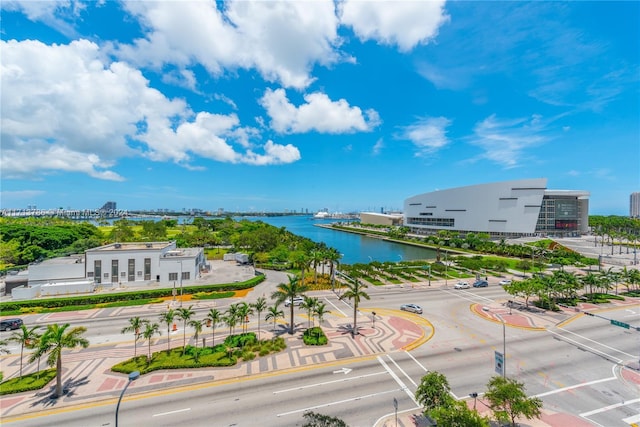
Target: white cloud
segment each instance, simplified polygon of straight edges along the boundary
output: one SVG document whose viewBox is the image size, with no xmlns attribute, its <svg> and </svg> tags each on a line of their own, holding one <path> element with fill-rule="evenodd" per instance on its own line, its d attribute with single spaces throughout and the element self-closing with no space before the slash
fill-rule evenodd
<svg viewBox="0 0 640 427">
<path fill-rule="evenodd" d="M 341 23 L 352 27 L 356 35 L 363 41 L 372 39 L 386 45 L 397 45 L 400 51 L 408 51 L 420 44 L 426 44 L 437 35 L 439 27 L 449 20 L 444 10 L 445 0 L 437 1 L 433 0 L 425 1 L 346 0 L 339 3 Z"/>
<path fill-rule="evenodd" d="M 371 109 L 364 112 L 358 107 L 353 107 L 345 100 L 332 101 L 326 94 L 318 92 L 304 95 L 305 103 L 297 107 L 292 104 L 288 99 L 284 89 L 267 89 L 260 102 L 271 119 L 271 127 L 279 133 L 302 133 L 312 131 L 323 133 L 348 133 L 360 131 L 369 131 L 378 125 L 380 121 L 378 113 Z"/>
<path fill-rule="evenodd" d="M 116 45 L 116 53 L 123 59 L 140 66 L 152 65 L 159 68 L 166 63 L 172 63 L 182 68 L 201 63 L 212 75 L 220 75 L 226 70 L 256 68 L 267 81 L 277 81 L 287 87 L 304 88 L 313 80 L 309 75 L 312 67 L 316 63 L 328 65 L 337 61 L 340 55 L 333 50 L 341 43 L 337 33 L 338 22 L 332 1 L 271 1 L 267 2 L 227 1 L 221 8 L 213 1 L 177 2 L 153 1 L 149 2 L 129 1 L 124 4 L 128 11 L 138 17 L 148 31 L 146 37 L 135 41 L 133 45 Z"/>
<path fill-rule="evenodd" d="M 518 166 L 527 149 L 538 146 L 548 139 L 542 135 L 543 128 L 540 115 L 534 115 L 530 118 L 524 118 L 505 120 L 498 120 L 494 114 L 476 124 L 471 142 L 475 145 L 480 147 L 483 151 L 479 158 L 489 160 L 509 168 Z"/>
<path fill-rule="evenodd" d="M 250 151 L 244 156 L 243 161 L 245 163 L 257 165 L 283 164 L 290 163 L 300 160 L 301 156 L 299 150 L 294 146 L 290 144 L 284 145 L 274 144 L 270 139 L 264 146 L 265 155 L 261 155 Z"/>
<path fill-rule="evenodd" d="M 375 155 L 381 154 L 380 153 L 384 147 L 384 142 L 383 138 L 381 138 L 377 140 L 372 150 L 372 154 Z"/>
<path fill-rule="evenodd" d="M 418 149 L 417 155 L 427 155 L 435 152 L 443 148 L 450 143 L 446 135 L 446 130 L 452 121 L 444 117 L 427 117 L 419 120 L 415 123 L 404 128 L 398 138 L 411 141 Z"/>
<path fill-rule="evenodd" d="M 144 156 L 156 161 L 173 161 L 191 169 L 194 156 L 224 162 L 243 162 L 254 163 L 256 147 L 251 146 L 250 140 L 256 137 L 255 129 L 241 127 L 236 114 L 221 115 L 204 112 L 194 114 L 182 100 L 171 100 L 152 88 L 140 72 L 121 62 L 106 64 L 102 62 L 98 46 L 86 40 L 75 41 L 68 45 L 45 45 L 39 41 L 0 41 L 2 53 L 1 80 L 3 91 L 1 100 L 2 172 L 4 178 L 28 177 L 60 171 L 83 173 L 98 179 L 124 180 L 113 168 L 121 157 Z M 284 155 L 279 145 L 269 142 L 262 163 L 294 161 L 298 159 L 288 147 Z M 236 152 L 234 144 L 252 151 Z"/>
</svg>

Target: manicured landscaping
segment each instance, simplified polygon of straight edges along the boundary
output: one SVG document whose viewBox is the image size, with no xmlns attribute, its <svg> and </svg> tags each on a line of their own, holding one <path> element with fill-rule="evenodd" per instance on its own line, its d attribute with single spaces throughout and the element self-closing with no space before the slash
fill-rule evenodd
<svg viewBox="0 0 640 427">
<path fill-rule="evenodd" d="M 9 379 L 0 383 L 0 395 L 3 395 L 17 393 L 42 389 L 44 387 L 56 377 L 56 369 L 52 368 L 15 378 Z"/>
<path fill-rule="evenodd" d="M 314 346 L 325 345 L 328 343 L 328 339 L 324 333 L 321 327 L 313 327 L 304 331 L 303 336 L 303 340 L 304 344 Z"/>
</svg>

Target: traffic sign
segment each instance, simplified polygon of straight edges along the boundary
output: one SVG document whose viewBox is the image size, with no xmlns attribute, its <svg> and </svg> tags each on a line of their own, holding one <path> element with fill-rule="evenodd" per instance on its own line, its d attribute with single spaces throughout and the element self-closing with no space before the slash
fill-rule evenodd
<svg viewBox="0 0 640 427">
<path fill-rule="evenodd" d="M 628 329 L 630 328 L 630 325 L 627 323 L 622 322 L 612 319 L 610 321 L 612 325 L 618 326 L 623 328 Z"/>
<path fill-rule="evenodd" d="M 504 376 L 504 355 L 500 352 L 496 351 L 494 352 L 495 362 L 495 372 L 499 374 Z"/>
</svg>

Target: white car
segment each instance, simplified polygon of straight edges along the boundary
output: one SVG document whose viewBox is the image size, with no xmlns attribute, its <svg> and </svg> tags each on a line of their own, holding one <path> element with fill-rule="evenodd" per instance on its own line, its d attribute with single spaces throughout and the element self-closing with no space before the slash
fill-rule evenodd
<svg viewBox="0 0 640 427">
<path fill-rule="evenodd" d="M 298 306 L 302 305 L 304 302 L 304 298 L 300 296 L 297 296 L 293 298 L 293 305 Z M 291 299 L 287 298 L 284 302 L 284 306 L 286 307 L 289 307 L 292 303 Z"/>
<path fill-rule="evenodd" d="M 403 304 L 405 305 L 401 305 L 400 309 L 404 311 L 412 312 L 413 313 L 422 314 L 423 312 L 422 308 L 419 305 L 415 304 Z"/>
<path fill-rule="evenodd" d="M 454 285 L 454 289 L 469 289 L 470 287 L 470 285 L 466 282 L 458 282 L 458 283 Z"/>
<path fill-rule="evenodd" d="M 504 279 L 499 282 L 499 285 L 503 286 L 508 285 L 509 285 L 513 282 L 512 281 L 508 279 Z"/>
</svg>

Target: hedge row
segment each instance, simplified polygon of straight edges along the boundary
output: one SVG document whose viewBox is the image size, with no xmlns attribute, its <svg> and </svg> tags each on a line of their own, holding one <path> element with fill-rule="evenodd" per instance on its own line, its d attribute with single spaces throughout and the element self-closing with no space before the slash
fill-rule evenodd
<svg viewBox="0 0 640 427">
<path fill-rule="evenodd" d="M 49 308 L 55 308 L 73 305 L 74 306 L 91 305 L 122 301 L 128 300 L 129 301 L 151 299 L 172 296 L 173 288 L 163 288 L 161 289 L 143 290 L 128 292 L 105 293 L 61 298 L 43 298 L 34 300 L 14 301 L 0 303 L 0 312 L 9 311 L 18 311 L 24 308 L 40 307 Z M 248 289 L 254 287 L 265 280 L 265 276 L 261 275 L 252 278 L 244 282 L 238 282 L 227 284 L 217 284 L 193 286 L 184 286 L 182 290 L 183 294 L 191 294 L 201 292 L 208 292 L 231 291 Z"/>
</svg>

